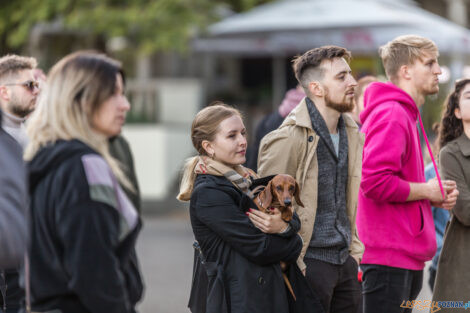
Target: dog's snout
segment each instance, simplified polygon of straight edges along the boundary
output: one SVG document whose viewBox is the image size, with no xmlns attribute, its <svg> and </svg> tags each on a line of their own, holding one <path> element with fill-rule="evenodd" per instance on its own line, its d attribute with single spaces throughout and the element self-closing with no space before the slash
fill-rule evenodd
<svg viewBox="0 0 470 313">
<path fill-rule="evenodd" d="M 285 205 L 287 206 L 291 205 L 291 199 L 285 199 L 284 202 Z"/>
</svg>

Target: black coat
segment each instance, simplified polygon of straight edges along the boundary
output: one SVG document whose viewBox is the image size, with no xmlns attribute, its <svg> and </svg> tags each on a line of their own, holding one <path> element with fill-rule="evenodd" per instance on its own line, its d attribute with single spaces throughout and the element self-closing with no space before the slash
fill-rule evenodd
<svg viewBox="0 0 470 313">
<path fill-rule="evenodd" d="M 132 205 L 119 187 L 116 179 L 103 158 L 88 146 L 77 140 L 66 141 L 60 140 L 41 149 L 29 164 L 29 176 L 31 201 L 30 206 L 31 218 L 30 222 L 31 242 L 29 250 L 31 274 L 31 293 L 32 309 L 39 312 L 60 310 L 69 313 L 135 313 L 135 305 L 141 298 L 143 287 L 135 252 L 135 244 L 141 225 L 139 217 L 134 218 L 131 224 L 128 217 L 137 215 Z"/>
<path fill-rule="evenodd" d="M 211 291 L 220 293 L 215 298 L 208 301 L 207 313 L 221 313 L 225 312 L 236 313 L 289 313 L 289 302 L 279 262 L 283 261 L 294 264 L 302 248 L 302 239 L 296 234 L 301 225 L 296 214 L 292 220 L 290 231 L 282 235 L 272 235 L 263 233 L 253 225 L 244 212 L 250 208 L 256 208 L 255 204 L 243 193 L 224 177 L 208 175 L 198 175 L 195 182 L 195 188 L 191 198 L 190 207 L 190 214 L 193 231 L 204 255 L 209 276 L 209 297 L 214 297 Z M 226 304 L 223 308 L 215 308 L 210 305 L 218 301 Z M 212 288 L 214 284 L 219 286 Z"/>
</svg>

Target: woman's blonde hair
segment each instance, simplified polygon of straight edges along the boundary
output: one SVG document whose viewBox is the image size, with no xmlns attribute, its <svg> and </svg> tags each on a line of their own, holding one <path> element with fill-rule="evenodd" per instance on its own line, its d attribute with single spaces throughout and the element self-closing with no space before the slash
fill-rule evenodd
<svg viewBox="0 0 470 313">
<path fill-rule="evenodd" d="M 194 147 L 199 154 L 186 160 L 184 168 L 183 175 L 180 186 L 180 191 L 177 197 L 178 200 L 183 201 L 189 201 L 193 190 L 196 175 L 194 171 L 200 156 L 208 155 L 202 145 L 203 140 L 213 141 L 218 133 L 221 122 L 235 115 L 242 117 L 240 111 L 221 102 L 215 102 L 198 112 L 192 123 L 191 132 L 191 139 Z"/>
<path fill-rule="evenodd" d="M 120 182 L 129 189 L 133 190 L 130 183 L 124 175 L 117 160 L 110 155 L 108 148 L 108 137 L 93 130 L 92 120 L 94 116 L 105 101 L 115 94 L 117 86 L 117 74 L 121 75 L 124 82 L 125 77 L 119 62 L 99 53 L 88 51 L 82 51 L 68 55 L 55 64 L 48 75 L 47 82 L 39 97 L 36 108 L 28 122 L 27 131 L 30 140 L 24 155 L 25 160 L 32 160 L 36 154 L 41 148 L 58 140 L 68 140 L 77 139 L 88 145 L 103 156 Z"/>
</svg>

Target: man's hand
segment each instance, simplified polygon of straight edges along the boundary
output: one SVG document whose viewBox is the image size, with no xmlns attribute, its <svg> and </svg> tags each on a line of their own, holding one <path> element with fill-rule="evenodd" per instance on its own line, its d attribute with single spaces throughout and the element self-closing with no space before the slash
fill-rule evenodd
<svg viewBox="0 0 470 313">
<path fill-rule="evenodd" d="M 407 201 L 414 201 L 418 200 L 427 199 L 432 203 L 439 204 L 444 203 L 448 195 L 450 196 L 451 194 L 456 195 L 452 193 L 456 189 L 456 185 L 455 181 L 449 180 L 443 180 L 442 183 L 445 195 L 445 198 L 443 199 L 442 195 L 437 178 L 434 178 L 425 183 L 410 183 L 410 192 L 408 196 Z"/>
<path fill-rule="evenodd" d="M 445 199 L 442 198 L 442 195 L 437 177 L 429 180 L 426 184 L 427 190 L 427 197 L 431 202 L 435 202 L 439 203 L 444 201 Z M 442 183 L 443 188 L 446 195 L 450 193 L 455 189 L 456 189 L 456 185 L 455 181 L 449 180 L 443 180 Z"/>
<path fill-rule="evenodd" d="M 274 215 L 267 214 L 258 210 L 249 209 L 251 211 L 246 213 L 255 227 L 256 227 L 265 233 L 272 234 L 283 233 L 289 225 L 283 220 L 281 216 L 281 212 L 276 208 L 273 209 Z"/>
<path fill-rule="evenodd" d="M 455 206 L 459 193 L 459 192 L 456 188 L 456 187 L 455 182 L 451 181 L 455 186 L 453 189 L 444 190 L 446 190 L 447 193 L 444 201 L 440 201 L 436 202 L 431 201 L 431 205 L 435 207 L 444 208 L 442 209 L 450 210 Z"/>
</svg>

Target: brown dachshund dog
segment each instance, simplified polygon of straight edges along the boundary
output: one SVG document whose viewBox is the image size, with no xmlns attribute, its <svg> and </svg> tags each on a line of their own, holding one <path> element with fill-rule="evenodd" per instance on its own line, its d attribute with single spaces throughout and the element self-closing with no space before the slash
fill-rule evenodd
<svg viewBox="0 0 470 313">
<path fill-rule="evenodd" d="M 274 211 L 270 208 L 277 208 L 281 213 L 281 218 L 288 223 L 292 218 L 293 214 L 292 199 L 294 198 L 297 204 L 303 207 L 303 204 L 300 199 L 300 189 L 298 184 L 292 176 L 285 174 L 280 174 L 273 177 L 265 188 L 256 197 L 254 201 L 260 211 L 270 214 L 274 214 Z M 282 274 L 287 287 L 295 301 L 296 297 L 289 281 L 285 273 Z M 285 263 L 281 261 L 281 268 L 284 272 L 286 268 Z"/>
<path fill-rule="evenodd" d="M 285 174 L 280 174 L 273 177 L 264 190 L 260 192 L 254 200 L 255 204 L 257 205 L 259 210 L 265 213 L 273 214 L 272 210 L 269 209 L 273 207 L 280 209 L 282 219 L 287 222 L 291 220 L 293 215 L 292 200 L 294 197 L 297 204 L 303 207 L 303 204 L 300 199 L 300 189 L 298 184 L 292 176 Z"/>
</svg>

